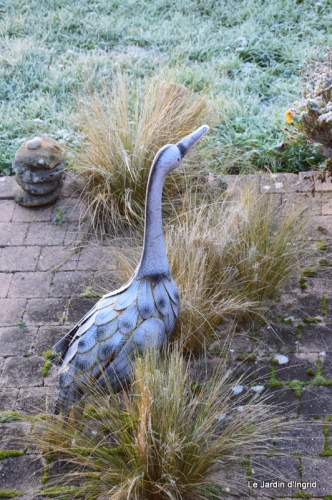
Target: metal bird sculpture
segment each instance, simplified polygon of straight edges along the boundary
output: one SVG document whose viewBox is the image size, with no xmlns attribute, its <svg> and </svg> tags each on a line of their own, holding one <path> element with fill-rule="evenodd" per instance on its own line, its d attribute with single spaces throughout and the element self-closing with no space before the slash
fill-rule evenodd
<svg viewBox="0 0 332 500">
<path fill-rule="evenodd" d="M 144 243 L 141 259 L 131 279 L 119 289 L 103 296 L 95 305 L 78 323 L 75 327 L 54 346 L 54 351 L 62 356 L 62 362 L 59 383 L 59 394 L 55 410 L 56 414 L 61 411 L 68 412 L 82 398 L 82 385 L 92 382 L 104 387 L 110 386 L 116 392 L 129 382 L 133 374 L 133 367 L 136 352 L 141 353 L 151 347 L 160 349 L 167 344 L 173 333 L 180 306 L 179 294 L 175 283 L 171 276 L 164 241 L 162 222 L 162 191 L 165 178 L 173 170 L 179 166 L 184 156 L 195 143 L 206 133 L 209 127 L 204 125 L 174 145 L 165 145 L 155 156 L 150 172 L 147 187 L 145 214 Z"/>
</svg>

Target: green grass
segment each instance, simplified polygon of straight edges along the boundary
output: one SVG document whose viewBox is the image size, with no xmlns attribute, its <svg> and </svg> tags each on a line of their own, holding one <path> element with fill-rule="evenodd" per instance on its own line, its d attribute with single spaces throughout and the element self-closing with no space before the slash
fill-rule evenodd
<svg viewBox="0 0 332 500">
<path fill-rule="evenodd" d="M 101 1 L 92 3 L 87 0 L 63 0 L 59 3 L 52 0 L 2 0 L 0 22 L 0 107 L 2 119 L 0 126 L 0 168 L 9 173 L 13 155 L 24 139 L 42 133 L 52 136 L 65 144 L 82 141 L 77 127 L 74 111 L 75 93 L 80 94 L 83 88 L 100 89 L 111 82 L 114 72 L 121 71 L 134 83 L 156 75 L 169 75 L 192 90 L 209 92 L 215 106 L 223 117 L 210 135 L 210 141 L 217 149 L 213 158 L 214 168 L 240 170 L 268 166 L 273 170 L 285 169 L 292 170 L 304 169 L 318 161 L 311 149 L 300 143 L 276 150 L 275 146 L 284 140 L 284 113 L 299 95 L 299 71 L 306 56 L 313 56 L 315 49 L 331 45 L 332 16 L 329 3 L 318 3 L 314 0 L 277 0 L 271 3 L 260 0 L 181 0 Z"/>
</svg>

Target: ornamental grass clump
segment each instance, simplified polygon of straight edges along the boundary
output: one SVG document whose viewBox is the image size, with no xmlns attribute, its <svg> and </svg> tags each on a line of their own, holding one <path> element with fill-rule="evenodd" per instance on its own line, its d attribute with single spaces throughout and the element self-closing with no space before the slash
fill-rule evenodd
<svg viewBox="0 0 332 500">
<path fill-rule="evenodd" d="M 86 208 L 85 214 L 96 232 L 103 235 L 108 232 L 115 233 L 124 226 L 142 226 L 144 215 L 145 197 L 148 175 L 156 152 L 164 145 L 177 142 L 204 123 L 211 123 L 211 108 L 205 95 L 194 93 L 182 85 L 160 80 L 146 82 L 144 93 L 129 85 L 123 76 L 119 75 L 114 79 L 111 89 L 104 89 L 103 94 L 94 93 L 78 100 L 78 124 L 85 138 L 84 146 L 77 152 L 73 167 L 74 171 L 84 182 L 82 197 Z M 184 181 L 180 168 L 166 178 L 164 187 L 165 199 L 174 200 L 184 188 Z M 191 156 L 192 160 L 200 158 L 199 149 L 195 148 L 194 152 Z M 196 162 L 190 171 L 194 176 L 200 168 Z"/>
<path fill-rule="evenodd" d="M 246 488 L 247 477 L 233 483 L 225 478 L 226 471 L 235 469 L 251 454 L 258 456 L 267 452 L 269 439 L 283 426 L 267 405 L 261 402 L 234 400 L 229 372 L 222 366 L 209 381 L 200 381 L 200 385 L 193 381 L 193 370 L 177 348 L 163 356 L 152 350 L 136 361 L 134 379 L 130 389 L 119 394 L 104 392 L 92 385 L 84 388 L 85 394 L 86 410 L 83 428 L 64 420 L 58 419 L 45 423 L 37 431 L 37 437 L 48 457 L 50 453 L 63 463 L 72 465 L 73 469 L 65 475 L 51 478 L 42 494 L 55 490 L 54 483 L 62 487 L 59 498 L 72 498 L 129 500 L 208 500 L 220 498 L 223 486 L 237 491 Z"/>
<path fill-rule="evenodd" d="M 239 321 L 245 321 L 264 317 L 272 300 L 276 298 L 288 279 L 299 273 L 301 263 L 305 254 L 302 238 L 305 231 L 306 221 L 301 204 L 283 211 L 277 207 L 277 202 L 274 198 L 258 194 L 254 186 L 248 186 L 236 199 L 221 199 L 210 202 L 203 200 L 197 205 L 197 197 L 188 195 L 184 200 L 182 209 L 175 218 L 165 226 L 166 248 L 172 275 L 179 289 L 180 299 L 180 314 L 176 325 L 175 338 L 179 340 L 185 350 L 195 353 L 203 349 L 204 343 L 213 339 L 216 328 L 225 317 L 232 317 Z M 116 252 L 121 264 L 120 272 L 122 281 L 130 277 L 138 261 L 140 250 L 135 253 L 131 247 L 129 259 L 128 252 Z"/>
</svg>

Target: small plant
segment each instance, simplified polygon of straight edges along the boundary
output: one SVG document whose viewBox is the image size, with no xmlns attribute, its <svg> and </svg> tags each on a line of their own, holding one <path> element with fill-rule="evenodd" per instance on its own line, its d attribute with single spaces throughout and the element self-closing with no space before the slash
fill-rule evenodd
<svg viewBox="0 0 332 500">
<path fill-rule="evenodd" d="M 55 210 L 56 213 L 55 216 L 52 221 L 52 225 L 61 226 L 62 226 L 65 221 L 65 218 L 66 210 L 56 207 Z"/>
<path fill-rule="evenodd" d="M 323 316 L 326 316 L 328 307 L 327 304 L 327 298 L 324 294 L 322 297 L 321 311 Z"/>
<path fill-rule="evenodd" d="M 16 323 L 16 324 L 18 327 L 22 329 L 26 328 L 26 323 L 23 321 L 19 322 Z"/>
<path fill-rule="evenodd" d="M 76 429 L 78 424 L 60 419 L 44 424 L 36 432 L 44 450 L 60 454 L 59 459 L 75 464 L 77 468 L 60 479 L 62 485 L 80 481 L 81 486 L 74 491 L 91 499 L 103 499 L 106 491 L 111 492 L 114 498 L 129 498 L 161 500 L 172 498 L 191 498 L 210 499 L 210 487 L 216 483 L 211 477 L 221 471 L 237 466 L 253 452 L 255 456 L 266 452 L 272 434 L 281 429 L 281 421 L 270 414 L 270 409 L 262 403 L 249 403 L 241 407 L 244 411 L 238 412 L 239 400 L 234 401 L 230 374 L 222 366 L 209 381 L 202 382 L 200 391 L 191 391 L 193 373 L 177 348 L 164 358 L 153 351 L 136 360 L 135 377 L 129 392 L 106 394 L 92 385 L 85 388 L 86 402 L 95 409 L 85 421 L 83 432 Z"/>
</svg>

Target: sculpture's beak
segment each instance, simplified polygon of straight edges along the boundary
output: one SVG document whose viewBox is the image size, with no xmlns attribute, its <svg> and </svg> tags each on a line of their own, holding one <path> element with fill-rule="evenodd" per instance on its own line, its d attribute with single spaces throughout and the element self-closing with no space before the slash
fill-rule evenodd
<svg viewBox="0 0 332 500">
<path fill-rule="evenodd" d="M 182 159 L 185 155 L 198 140 L 209 130 L 209 126 L 205 125 L 203 125 L 195 131 L 190 134 L 176 144 L 179 149 L 181 153 Z"/>
</svg>

